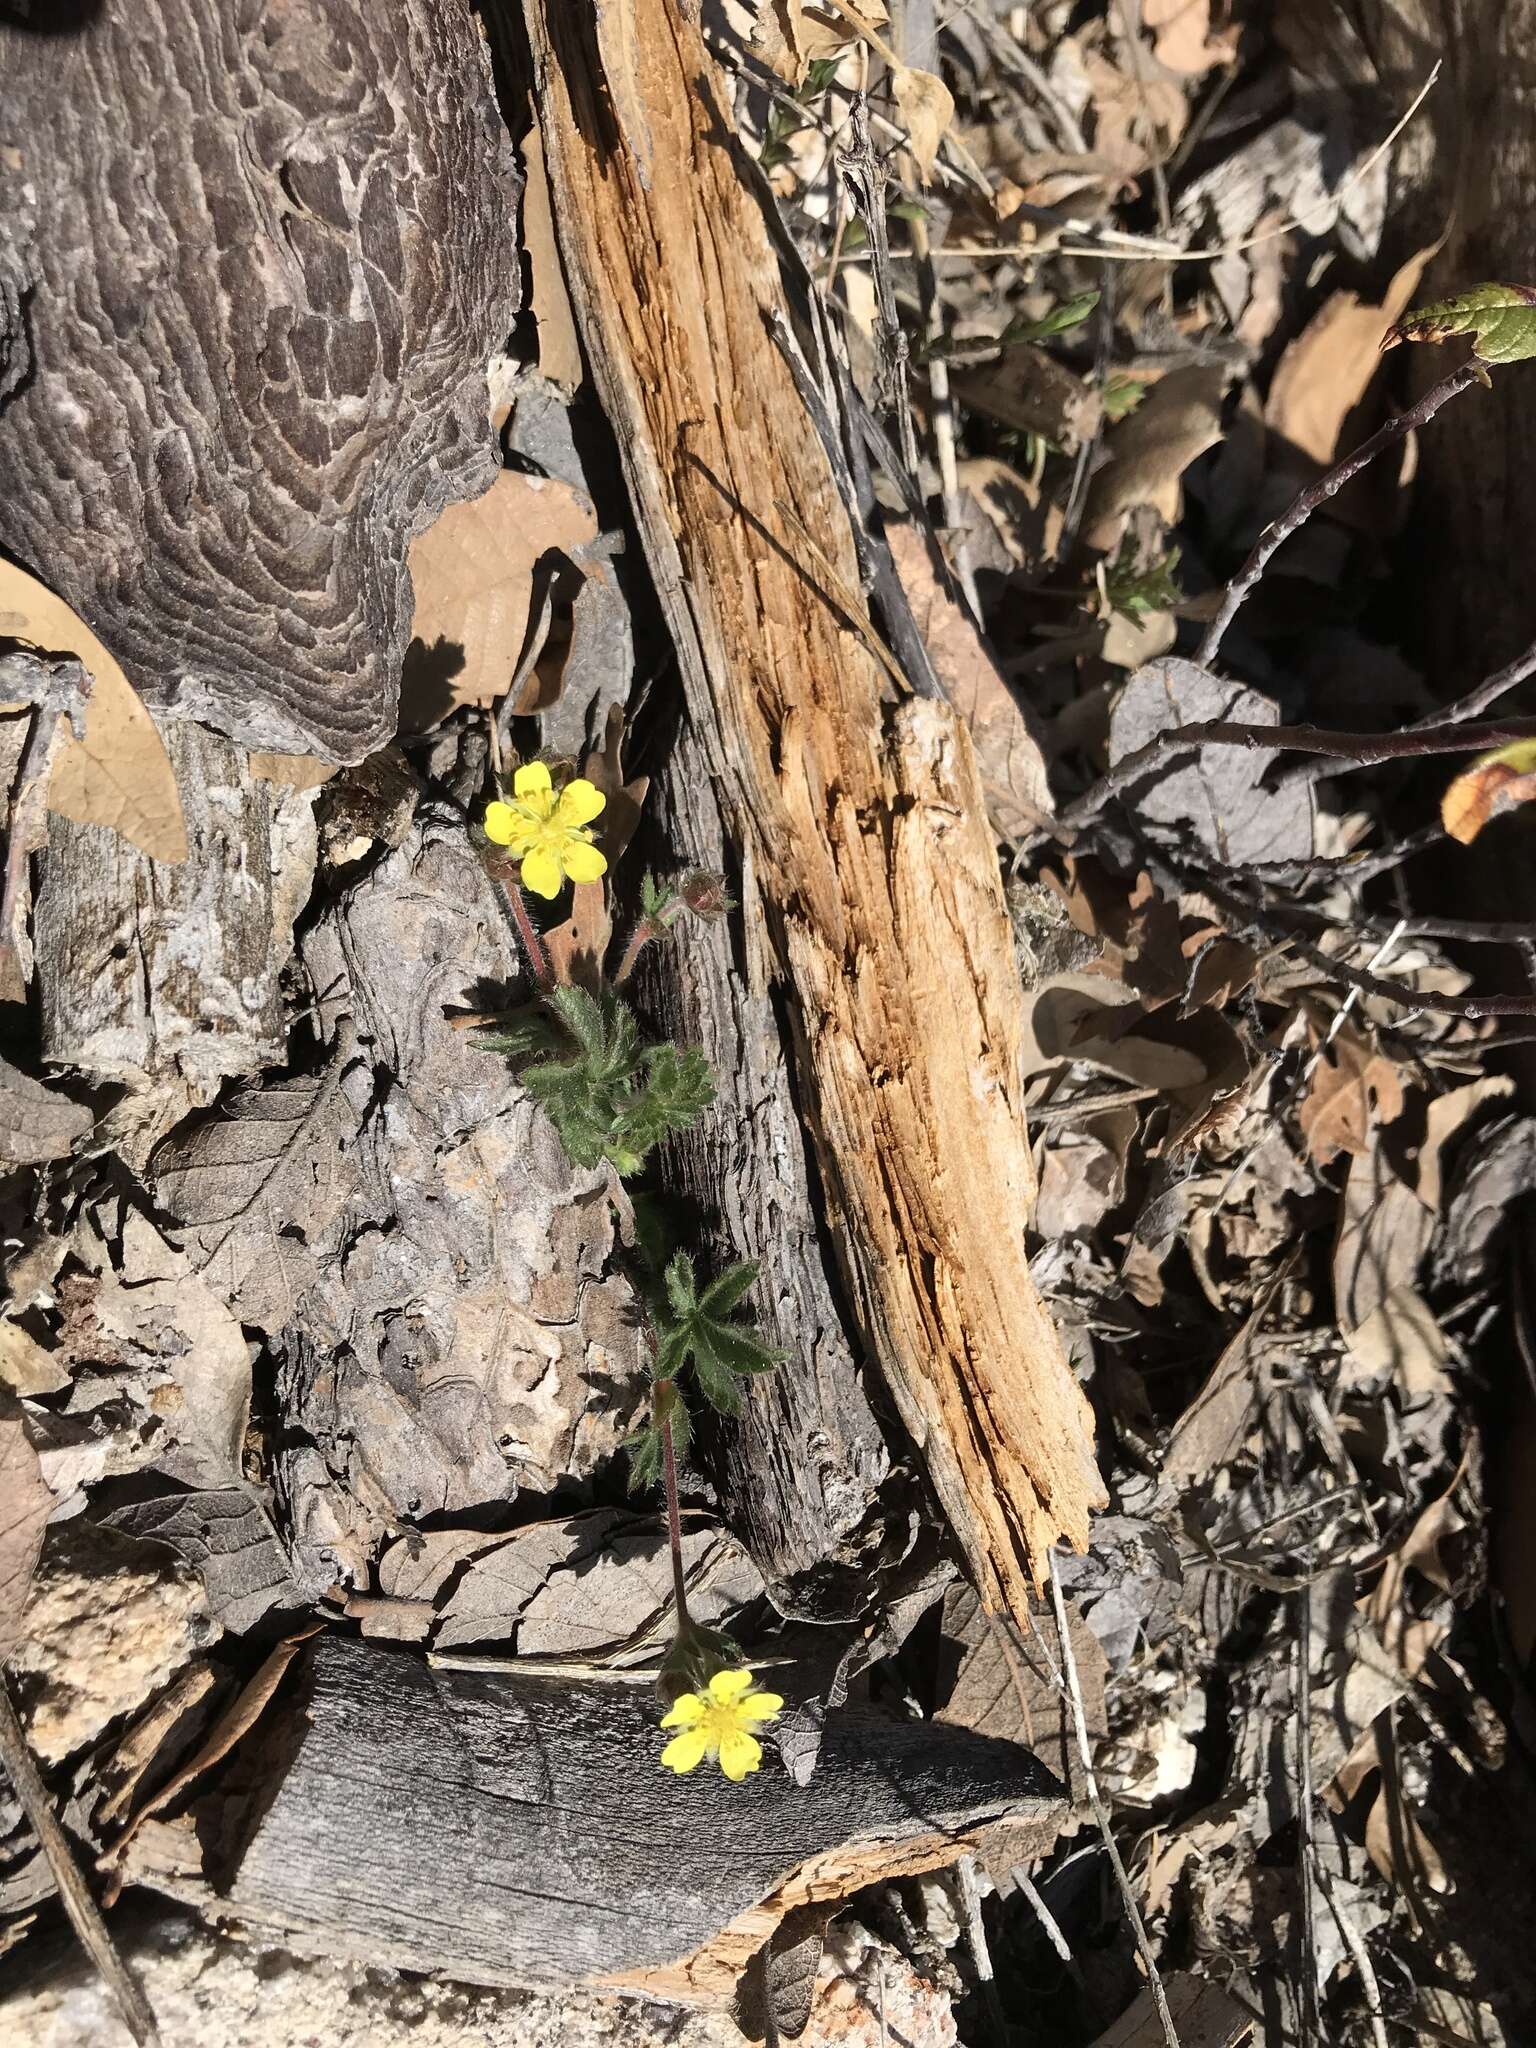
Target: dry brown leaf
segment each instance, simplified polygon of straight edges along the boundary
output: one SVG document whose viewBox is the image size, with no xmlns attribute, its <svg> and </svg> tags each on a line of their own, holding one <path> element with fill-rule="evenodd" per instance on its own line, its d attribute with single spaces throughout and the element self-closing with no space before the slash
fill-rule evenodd
<svg viewBox="0 0 1536 2048">
<path fill-rule="evenodd" d="M 804 64 L 837 54 L 861 36 L 874 47 L 878 41 L 878 31 L 889 22 L 889 13 L 882 0 L 864 0 L 857 7 L 848 0 L 839 0 L 838 6 L 805 4 L 805 0 L 773 0 L 776 13 L 792 18 L 792 36 Z"/>
<path fill-rule="evenodd" d="M 1112 163 L 1126 180 L 1140 176 L 1154 161 L 1166 158 L 1182 136 L 1189 117 L 1189 104 L 1184 88 L 1173 79 L 1144 79 L 1121 72 L 1099 52 L 1088 52 L 1082 60 L 1096 120 L 1092 144 L 1094 156 Z"/>
<path fill-rule="evenodd" d="M 1398 1070 L 1365 1039 L 1347 1027 L 1337 1036 L 1329 1053 L 1316 1065 L 1300 1115 L 1300 1125 L 1312 1159 L 1323 1167 L 1344 1151 L 1356 1156 L 1369 1150 L 1374 1132 L 1401 1114 L 1406 1100 Z"/>
<path fill-rule="evenodd" d="M 45 1349 L 16 1322 L 0 1317 L 0 1379 L 17 1395 L 28 1397 L 59 1391 L 70 1384 L 70 1374 L 59 1362 L 58 1355 Z"/>
<path fill-rule="evenodd" d="M 1411 257 L 1393 277 L 1379 306 L 1363 302 L 1355 292 L 1335 292 L 1283 354 L 1275 372 L 1265 409 L 1266 425 L 1322 467 L 1336 460 L 1345 423 L 1363 399 L 1380 368 L 1380 345 L 1387 332 L 1410 304 L 1434 249 L 1426 249 Z"/>
<path fill-rule="evenodd" d="M 157 728 L 109 650 L 62 600 L 18 566 L 0 559 L 0 633 L 46 652 L 75 654 L 93 678 L 83 741 L 66 736 L 56 760 L 48 791 L 49 810 L 79 823 L 102 825 L 121 834 L 157 861 L 182 862 L 187 857 L 187 838 L 174 773 Z"/>
<path fill-rule="evenodd" d="M 537 332 L 539 372 L 567 393 L 573 393 L 583 380 L 584 370 L 579 341 L 566 289 L 552 213 L 542 139 L 535 119 L 521 145 L 526 178 L 522 207 L 522 242 L 528 258 L 531 281 L 531 308 Z"/>
<path fill-rule="evenodd" d="M 339 772 L 339 765 L 310 755 L 254 752 L 249 755 L 249 768 L 253 779 L 269 781 L 303 792 L 321 787 Z"/>
<path fill-rule="evenodd" d="M 968 726 L 994 820 L 1004 834 L 1037 824 L 1053 807 L 1044 754 L 1024 711 L 1009 690 L 972 619 L 947 592 L 938 578 L 925 538 L 908 522 L 887 525 L 887 542 L 916 625 L 951 704 Z"/>
<path fill-rule="evenodd" d="M 55 1505 L 54 1497 L 43 1477 L 36 1451 L 27 1435 L 19 1409 L 9 1399 L 0 1415 L 0 1668 L 20 1639 L 22 1618 L 42 1544 L 44 1528 Z"/>
<path fill-rule="evenodd" d="M 1450 1357 L 1450 1345 L 1424 1298 L 1411 1285 L 1400 1283 L 1389 1289 L 1367 1319 L 1348 1335 L 1344 1384 L 1395 1385 L 1410 1404 L 1452 1392 L 1452 1383 L 1445 1370 Z"/>
<path fill-rule="evenodd" d="M 1221 438 L 1220 412 L 1224 374 L 1219 367 L 1195 366 L 1175 371 L 1161 380 L 1138 408 L 1107 435 L 1109 459 L 1090 484 L 1084 536 L 1089 545 L 1108 552 L 1119 540 L 1125 515 L 1136 505 L 1150 504 L 1169 528 L 1177 523 L 1180 511 L 1182 475 L 1192 462 Z"/>
<path fill-rule="evenodd" d="M 1379 1872 L 1399 1891 L 1416 1892 L 1425 1888 L 1441 1896 L 1453 1887 L 1440 1857 L 1399 1787 L 1385 1777 L 1365 1824 L 1364 1843 Z"/>
<path fill-rule="evenodd" d="M 1176 1972 L 1163 1978 L 1163 1991 L 1181 2048 L 1248 2048 L 1254 2037 L 1254 2020 L 1236 1998 L 1211 1978 Z M 1150 1986 L 1143 1988 L 1133 2003 L 1108 2030 L 1097 2037 L 1091 2048 L 1162 2048 L 1169 2037 Z"/>
<path fill-rule="evenodd" d="M 549 549 L 570 554 L 598 537 L 598 520 L 589 498 L 567 483 L 504 469 L 481 498 L 455 504 L 411 544 L 408 561 L 415 593 L 412 648 L 462 650 L 462 662 L 442 677 L 442 691 L 425 704 L 418 689 L 410 715 L 421 723 L 433 723 L 457 705 L 487 705 L 505 692 L 513 678 L 528 632 L 535 565 Z"/>
<path fill-rule="evenodd" d="M 90 1129 L 94 1120 L 90 1109 L 73 1101 L 0 1059 L 0 1164 L 37 1164 L 67 1157 L 75 1143 Z"/>
<path fill-rule="evenodd" d="M 1492 818 L 1536 799 L 1536 742 L 1522 741 L 1480 757 L 1471 768 L 1454 778 L 1442 798 L 1442 824 L 1449 835 L 1465 845 L 1471 843 Z"/>
<path fill-rule="evenodd" d="M 891 90 L 900 116 L 908 130 L 911 152 L 923 184 L 930 182 L 943 139 L 953 119 L 955 101 L 942 79 L 927 71 L 903 66 L 892 71 Z"/>
<path fill-rule="evenodd" d="M 1143 0 L 1141 11 L 1142 25 L 1153 35 L 1155 56 L 1166 69 L 1188 76 L 1196 76 L 1217 65 L 1231 63 L 1236 55 L 1239 31 L 1235 23 L 1213 32 L 1210 0 Z"/>
</svg>

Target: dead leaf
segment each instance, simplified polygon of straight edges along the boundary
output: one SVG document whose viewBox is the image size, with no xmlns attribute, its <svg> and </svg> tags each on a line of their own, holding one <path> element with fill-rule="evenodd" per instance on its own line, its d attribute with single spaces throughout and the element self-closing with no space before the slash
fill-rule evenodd
<svg viewBox="0 0 1536 2048">
<path fill-rule="evenodd" d="M 195 1272 L 207 1272 L 210 1284 L 243 1321 L 274 1327 L 294 1312 L 308 1272 L 305 1241 L 278 1239 L 281 1221 L 300 1215 L 311 1239 L 341 1210 L 353 1183 L 341 1156 L 345 1136 L 356 1124 L 339 1089 L 341 1054 L 328 1075 L 287 1076 L 266 1085 L 237 1088 L 214 1119 L 172 1133 L 151 1157 L 157 1200 L 182 1225 L 182 1245 Z"/>
<path fill-rule="evenodd" d="M 1208 1071 L 1200 1056 L 1182 1046 L 1143 1036 L 1138 1027 L 1148 1023 L 1148 1014 L 1130 990 L 1108 978 L 1082 973 L 1056 974 L 1027 997 L 1023 1055 L 1025 1074 L 1042 1072 L 1060 1061 L 1080 1062 L 1134 1084 L 1169 1092 L 1201 1083 Z"/>
<path fill-rule="evenodd" d="M 1363 1036 L 1347 1026 L 1337 1034 L 1330 1049 L 1314 1068 L 1299 1122 L 1311 1157 L 1320 1166 L 1326 1166 L 1343 1151 L 1356 1156 L 1371 1147 L 1374 1133 L 1402 1114 L 1406 1100 L 1398 1069 Z"/>
<path fill-rule="evenodd" d="M 535 118 L 521 144 L 525 173 L 521 223 L 522 243 L 527 254 L 531 280 L 530 302 L 537 335 L 539 373 L 567 393 L 574 393 L 583 380 L 584 368 L 574 319 L 565 286 L 551 206 L 542 138 Z"/>
<path fill-rule="evenodd" d="M 1070 455 L 1099 433 L 1103 418 L 1101 394 L 1045 349 L 1027 345 L 1006 348 L 996 362 L 963 372 L 952 381 L 956 397 L 967 410 L 983 414 L 1016 431 L 1039 435 Z"/>
<path fill-rule="evenodd" d="M 0 1059 L 0 1163 L 30 1165 L 67 1158 L 76 1143 L 91 1129 L 94 1119 L 90 1109 L 51 1089 Z"/>
<path fill-rule="evenodd" d="M 924 70 L 901 66 L 892 69 L 891 90 L 898 112 L 908 131 L 911 152 L 922 182 L 930 182 L 943 139 L 953 119 L 955 101 L 940 77 Z"/>
<path fill-rule="evenodd" d="M 1413 1281 L 1435 1230 L 1434 1218 L 1397 1172 L 1383 1145 L 1375 1144 L 1354 1156 L 1346 1183 L 1333 1262 L 1335 1312 L 1340 1328 L 1348 1333 L 1365 1323 L 1395 1286 Z"/>
<path fill-rule="evenodd" d="M 1323 468 L 1336 459 L 1343 429 L 1380 371 L 1380 346 L 1388 331 L 1410 303 L 1434 249 L 1418 252 L 1395 274 L 1379 305 L 1364 303 L 1356 292 L 1335 292 L 1283 354 L 1274 374 L 1265 408 L 1267 426 Z"/>
<path fill-rule="evenodd" d="M 1038 1632 L 1018 1629 L 1006 1618 L 986 1615 L 971 1588 L 961 1586 L 944 1596 L 943 1635 L 965 1649 L 950 1695 L 933 1717 L 938 1724 L 968 1728 L 993 1739 L 1016 1743 L 1036 1754 L 1070 1789 L 1075 1804 L 1085 1799 L 1086 1791 L 1071 1705 L 1058 1676 L 1059 1656 L 1053 1620 L 1038 1622 Z M 1095 1749 L 1109 1735 L 1105 1687 L 1109 1666 L 1098 1638 L 1072 1603 L 1068 1604 L 1069 1628 L 1090 1741 Z"/>
<path fill-rule="evenodd" d="M 1189 103 L 1184 88 L 1175 79 L 1135 77 L 1119 70 L 1098 51 L 1090 51 L 1081 58 L 1096 120 L 1092 143 L 1094 156 L 1112 163 L 1126 181 L 1140 176 L 1154 160 L 1165 159 L 1180 140 L 1189 119 Z"/>
<path fill-rule="evenodd" d="M 1224 864 L 1310 858 L 1314 850 L 1314 801 L 1310 787 L 1267 788 L 1264 779 L 1275 757 L 1260 747 L 1205 748 L 1199 755 L 1151 772 L 1134 796 L 1139 815 L 1156 823 L 1190 828 L 1212 854 Z M 1167 655 L 1150 662 L 1130 677 L 1115 701 L 1110 721 L 1109 760 L 1114 766 L 1151 741 L 1188 724 L 1217 718 L 1260 727 L 1278 722 L 1278 708 L 1271 698 L 1246 686 L 1216 678 L 1192 662 Z"/>
<path fill-rule="evenodd" d="M 1454 1388 L 1445 1368 L 1451 1356 L 1450 1345 L 1428 1305 L 1414 1287 L 1400 1283 L 1388 1290 L 1366 1321 L 1349 1333 L 1344 1384 L 1351 1386 L 1397 1387 L 1410 1405 L 1435 1395 L 1449 1395 Z"/>
<path fill-rule="evenodd" d="M 459 705 L 487 705 L 502 695 L 512 682 L 528 635 L 536 565 L 551 550 L 568 556 L 598 538 L 597 516 L 587 495 L 563 481 L 503 469 L 482 497 L 449 506 L 435 523 L 411 542 L 408 561 L 416 598 L 402 690 L 407 700 L 402 720 L 419 730 Z"/>
<path fill-rule="evenodd" d="M 7 1318 L 0 1318 L 0 1380 L 16 1395 L 30 1398 L 60 1390 L 70 1384 L 70 1373 L 59 1361 L 58 1356 L 37 1343 L 21 1325 Z"/>
<path fill-rule="evenodd" d="M 1463 844 L 1470 844 L 1491 819 L 1536 799 L 1536 742 L 1521 741 L 1481 756 L 1472 767 L 1457 776 L 1445 790 L 1440 811 L 1445 832 Z"/>
<path fill-rule="evenodd" d="M 1175 1427 L 1162 1462 L 1162 1484 L 1177 1491 L 1197 1482 L 1207 1482 L 1211 1475 L 1230 1462 L 1246 1431 L 1257 1396 L 1252 1351 L 1270 1308 L 1294 1261 L 1272 1278 L 1239 1331 L 1224 1348 L 1204 1384 Z"/>
<path fill-rule="evenodd" d="M 1168 70 L 1194 77 L 1219 64 L 1230 64 L 1235 58 L 1239 34 L 1236 23 L 1212 32 L 1210 0 L 1142 0 L 1141 15 L 1142 25 L 1153 35 L 1155 56 Z"/>
<path fill-rule="evenodd" d="M 1083 536 L 1090 546 L 1108 552 L 1119 542 L 1125 516 L 1137 505 L 1152 505 L 1166 526 L 1176 525 L 1181 509 L 1181 479 L 1186 468 L 1221 438 L 1220 414 L 1224 375 L 1220 368 L 1196 366 L 1171 372 L 1155 386 L 1140 406 L 1106 434 L 1108 460 L 1091 480 Z"/>
<path fill-rule="evenodd" d="M 300 1597 L 289 1573 L 287 1556 L 267 1515 L 254 1496 L 239 1486 L 199 1491 L 167 1492 L 114 1510 L 101 1517 L 104 1523 L 125 1533 L 165 1545 L 200 1574 L 212 1618 L 232 1634 L 244 1634 L 276 1603 L 297 1605 Z"/>
<path fill-rule="evenodd" d="M 105 826 L 128 839 L 155 860 L 177 863 L 187 858 L 187 838 L 174 773 L 157 728 L 108 649 L 62 600 L 18 566 L 0 559 L 0 633 L 45 651 L 76 654 L 93 679 L 83 742 L 67 736 L 56 760 L 48 791 L 49 809 L 76 822 Z"/>
<path fill-rule="evenodd" d="M 309 755 L 254 752 L 249 755 L 249 768 L 253 779 L 270 781 L 303 792 L 321 787 L 340 772 L 338 764 Z"/>
<path fill-rule="evenodd" d="M 8 1400 L 0 1413 L 0 1668 L 20 1640 L 23 1615 L 41 1549 L 45 1526 L 57 1502 L 43 1477 L 37 1455 L 26 1432 L 19 1408 Z"/>
<path fill-rule="evenodd" d="M 1413 1809 L 1398 1787 L 1385 1776 L 1365 1824 L 1364 1840 L 1373 1863 L 1397 1890 L 1411 1893 L 1425 1888 L 1441 1896 L 1453 1888 L 1440 1857 Z"/>
<path fill-rule="evenodd" d="M 1036 825 L 1053 807 L 1043 752 L 1025 712 L 1006 685 L 974 622 L 944 588 L 936 572 L 924 536 L 908 522 L 890 522 L 885 535 L 915 623 L 952 705 L 967 725 L 987 791 L 989 807 L 1000 830 Z"/>
</svg>

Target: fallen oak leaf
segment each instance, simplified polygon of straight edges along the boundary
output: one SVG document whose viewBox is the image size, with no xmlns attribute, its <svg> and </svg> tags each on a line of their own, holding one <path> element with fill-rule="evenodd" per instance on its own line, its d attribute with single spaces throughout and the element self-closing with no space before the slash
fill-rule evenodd
<svg viewBox="0 0 1536 2048">
<path fill-rule="evenodd" d="M 1447 788 L 1442 799 L 1441 814 L 1445 832 L 1463 844 L 1470 844 L 1491 819 L 1536 798 L 1536 741 L 1518 741 L 1478 757 L 1469 768 L 1455 778 Z"/>
<path fill-rule="evenodd" d="M 1403 1112 L 1406 1098 L 1397 1068 L 1362 1038 L 1347 1029 L 1338 1035 L 1330 1050 L 1314 1070 L 1299 1121 L 1311 1158 L 1323 1167 L 1344 1151 L 1356 1156 L 1371 1148 L 1373 1130 L 1392 1121 Z"/>
<path fill-rule="evenodd" d="M 0 1163 L 32 1165 L 66 1158 L 77 1141 L 90 1129 L 94 1120 L 90 1108 L 74 1102 L 0 1059 Z"/>
<path fill-rule="evenodd" d="M 187 836 L 174 772 L 157 728 L 110 651 L 61 599 L 16 564 L 0 560 L 0 633 L 44 652 L 74 654 L 93 678 L 82 740 L 66 737 L 54 764 L 48 787 L 48 809 L 77 823 L 100 825 L 119 833 L 156 860 L 179 864 L 187 858 Z"/>
<path fill-rule="evenodd" d="M 7 1396 L 0 1410 L 0 1668 L 20 1640 L 22 1618 L 42 1544 L 44 1529 L 57 1502 L 43 1475 L 36 1450 L 27 1435 L 19 1406 Z"/>
</svg>

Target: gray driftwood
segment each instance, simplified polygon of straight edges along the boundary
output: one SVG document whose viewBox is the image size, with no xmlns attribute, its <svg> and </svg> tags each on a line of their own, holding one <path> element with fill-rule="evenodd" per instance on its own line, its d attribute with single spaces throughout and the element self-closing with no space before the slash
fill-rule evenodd
<svg viewBox="0 0 1536 2048">
<path fill-rule="evenodd" d="M 769 1580 L 783 1580 L 852 1558 L 851 1544 L 891 1467 L 888 1451 L 830 1282 L 835 1258 L 813 1208 L 803 1107 L 796 1100 L 787 1056 L 785 990 L 763 933 L 766 924 L 750 870 L 740 872 L 722 819 L 710 748 L 685 719 L 653 796 L 670 857 L 680 866 L 727 872 L 741 908 L 726 921 L 690 925 L 661 970 L 649 976 L 668 1025 L 685 1041 L 702 1044 L 719 1078 L 719 1107 L 669 1152 L 680 1182 L 719 1222 L 724 1257 L 756 1258 L 762 1269 L 750 1305 L 767 1341 L 785 1353 L 777 1372 L 749 1384 L 742 1417 L 723 1433 L 718 1454 L 729 1522 L 741 1531 Z"/>
<path fill-rule="evenodd" d="M 816 1864 L 833 1858 L 841 1881 L 949 1863 L 981 1826 L 1060 1811 L 1060 1787 L 1027 1750 L 963 1731 L 842 1714 L 829 1721 L 812 1785 L 801 1790 L 771 1761 L 742 1787 L 708 1767 L 680 1779 L 657 1767 L 659 1706 L 652 1686 L 438 1668 L 394 1647 L 325 1636 L 301 1655 L 301 1682 L 276 1702 L 235 1770 L 198 1798 L 181 1826 L 145 1828 L 130 1853 L 129 1875 L 207 1906 L 210 1881 L 221 1912 L 281 1938 L 289 1947 L 490 1984 L 558 1985 L 636 1976 L 680 1963 L 737 1922 L 760 1947 L 789 1906 L 817 1896 Z"/>
<path fill-rule="evenodd" d="M 165 730 L 188 831 L 188 858 L 179 864 L 156 861 L 106 826 L 51 819 L 46 877 L 38 898 L 35 925 L 46 1057 L 103 1079 L 144 1087 L 180 1072 L 196 1101 L 210 1101 L 227 1078 L 248 1075 L 282 1059 L 286 1028 L 278 977 L 291 954 L 293 921 L 307 899 L 314 872 L 315 835 L 309 799 L 248 775 L 244 754 L 220 735 L 186 721 Z"/>
<path fill-rule="evenodd" d="M 228 0 L 143 0 L 84 11 L 73 32 L 44 36 L 0 18 L 0 544 L 86 616 L 149 702 L 203 718 L 253 746 L 358 760 L 391 733 L 411 612 L 405 543 L 449 502 L 486 489 L 495 468 L 485 366 L 505 341 L 517 303 L 516 172 L 469 0 L 293 0 L 279 8 Z"/>
</svg>

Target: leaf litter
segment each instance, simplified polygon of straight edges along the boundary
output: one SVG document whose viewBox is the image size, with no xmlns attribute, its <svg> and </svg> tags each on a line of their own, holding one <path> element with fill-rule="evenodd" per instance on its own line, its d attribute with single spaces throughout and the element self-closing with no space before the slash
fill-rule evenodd
<svg viewBox="0 0 1536 2048">
<path fill-rule="evenodd" d="M 1466 947 L 1432 927 L 1464 869 L 1398 855 L 1439 813 L 1419 781 L 1309 776 L 1263 730 L 1337 715 L 1322 679 L 1342 660 L 1363 726 L 1394 729 L 1418 683 L 1370 607 L 1413 485 L 1407 461 L 1317 514 L 1251 600 L 1219 677 L 1195 652 L 1215 592 L 1289 497 L 1381 418 L 1396 362 L 1380 345 L 1470 333 L 1493 363 L 1524 350 L 1523 298 L 1454 297 L 1410 315 L 1427 257 L 1382 267 L 1387 168 L 1353 122 L 1309 96 L 1286 45 L 1203 0 L 1063 13 L 962 5 L 914 59 L 882 9 L 777 2 L 721 39 L 741 130 L 836 306 L 851 374 L 878 415 L 880 301 L 865 227 L 835 174 L 863 90 L 875 114 L 901 320 L 931 308 L 911 384 L 929 533 L 886 473 L 891 550 L 937 676 L 964 715 L 988 784 L 1029 1001 L 1024 1060 L 1039 1188 L 1030 1220 L 1033 1268 L 1095 1403 L 1114 1499 L 1083 1558 L 1061 1564 L 1096 1773 L 1181 2041 L 1290 2041 L 1306 1976 L 1336 2039 L 1367 2040 L 1380 2016 L 1500 2039 L 1468 1958 L 1478 1876 L 1452 1857 L 1444 1775 L 1498 1771 L 1514 1706 L 1490 1663 L 1482 1380 L 1506 1317 L 1536 1128 L 1514 1083 L 1489 1071 L 1497 1027 L 1422 1006 L 1471 986 Z M 393 824 L 355 831 L 356 784 L 285 757 L 251 763 L 344 822 L 297 968 L 294 1068 L 243 1084 L 163 1139 L 149 1162 L 154 1219 L 101 1195 L 89 1162 L 94 1111 L 22 1064 L 2 1068 L 8 1286 L 0 1337 L 4 1581 L 14 1619 L 58 1502 L 197 1582 L 211 1623 L 236 1640 L 314 1603 L 440 1653 L 644 1664 L 664 1632 L 670 1581 L 654 1527 L 601 1495 L 640 1369 L 599 1176 L 578 1185 L 546 1154 L 529 1104 L 485 1103 L 445 1011 L 521 972 L 436 804 L 467 788 L 518 717 L 573 759 L 608 742 L 612 802 L 634 634 L 585 480 L 549 464 L 456 509 L 415 542 L 417 727 Z M 969 2031 L 993 1995 L 1025 2038 L 1138 2047 L 1167 2038 L 1083 1798 L 1064 1827 L 985 1856 L 990 1979 L 962 1925 L 938 1949 Z M 1081 1796 L 1070 1690 L 1048 1607 L 1002 1624 L 956 1588 L 873 1666 L 869 1698 L 1036 1749 Z M 0 564 L 0 634 L 84 662 L 94 681 L 85 742 L 64 741 L 48 784 L 50 806 L 176 860 L 181 809 L 166 750 L 105 649 L 33 579 Z M 1252 743 L 1157 765 L 1075 836 L 1040 829 L 1074 795 L 1177 727 L 1214 718 L 1253 729 Z M 545 196 L 528 216 L 539 373 L 563 404 L 584 378 Z M 762 1600 L 765 1582 L 732 1532 L 702 1514 L 684 1537 L 703 1619 L 734 1617 Z M 1528 754 L 1501 748 L 1450 785 L 1443 827 L 1465 843 L 1530 800 Z M 621 145 L 647 171 L 655 144 L 620 0 L 605 0 L 599 41 Z M 258 1656 L 191 1760 L 201 1770 L 250 1729 L 282 1679 Z M 528 1228 L 509 1246 L 478 1235 L 490 1189 Z M 602 906 L 577 904 L 568 957 L 600 945 Z M 915 1926 L 913 1885 L 859 1907 Z M 561 1231 L 567 1283 L 532 1248 Z M 401 953 L 426 963 L 409 987 L 390 985 Z M 543 1512 L 558 1487 L 587 1495 L 570 1513 Z M 136 1704 L 159 1731 L 165 1684 Z"/>
</svg>

